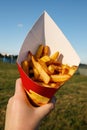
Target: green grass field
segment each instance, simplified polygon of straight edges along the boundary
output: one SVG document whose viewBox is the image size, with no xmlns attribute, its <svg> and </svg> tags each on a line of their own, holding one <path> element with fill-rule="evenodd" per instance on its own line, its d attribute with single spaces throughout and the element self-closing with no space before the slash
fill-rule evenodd
<svg viewBox="0 0 87 130">
<path fill-rule="evenodd" d="M 57 98 L 55 109 L 46 117 L 45 117 L 41 123 L 39 130 L 87 130 L 87 76 L 79 75 L 75 75 L 62 87 L 61 87 L 59 91 L 55 94 Z M 6 107 L 9 97 L 11 97 L 14 93 L 15 80 L 19 77 L 19 72 L 18 74 L 17 66 L 14 64 L 4 63 L 0 62 L 0 130 L 3 130 L 4 128 L 5 113 Z"/>
</svg>

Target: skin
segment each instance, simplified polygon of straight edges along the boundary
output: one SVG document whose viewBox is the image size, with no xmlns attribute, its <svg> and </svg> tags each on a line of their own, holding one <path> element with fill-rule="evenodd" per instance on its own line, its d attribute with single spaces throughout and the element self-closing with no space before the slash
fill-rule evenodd
<svg viewBox="0 0 87 130">
<path fill-rule="evenodd" d="M 14 96 L 9 99 L 7 106 L 6 113 L 5 126 L 5 130 L 34 130 L 38 129 L 38 127 L 41 121 L 47 114 L 51 112 L 51 110 L 53 110 L 55 106 L 55 99 L 53 98 L 51 102 L 47 104 L 40 107 L 35 107 L 31 105 L 29 101 L 23 88 L 22 82 L 20 78 L 16 80 L 15 91 Z"/>
</svg>

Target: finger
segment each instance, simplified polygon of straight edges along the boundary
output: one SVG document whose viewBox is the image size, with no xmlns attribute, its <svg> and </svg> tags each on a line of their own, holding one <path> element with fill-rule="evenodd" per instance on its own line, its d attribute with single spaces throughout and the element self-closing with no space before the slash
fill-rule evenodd
<svg viewBox="0 0 87 130">
<path fill-rule="evenodd" d="M 24 89 L 21 78 L 20 78 L 16 80 L 15 92 L 14 97 L 18 99 L 22 99 L 23 102 L 24 100 L 25 104 L 26 102 L 28 106 L 29 104 L 29 108 L 30 107 L 34 108 L 33 107 L 28 99 L 28 97 Z"/>
<path fill-rule="evenodd" d="M 55 98 L 57 97 L 53 96 L 50 101 L 51 102 L 54 104 L 55 104 L 57 99 Z"/>
<path fill-rule="evenodd" d="M 25 94 L 25 93 L 22 82 L 21 78 L 20 78 L 16 80 L 15 91 L 15 95 L 17 96 L 21 96 L 22 98 Z"/>
<path fill-rule="evenodd" d="M 53 97 L 51 101 L 52 102 L 50 102 L 47 104 L 37 108 L 38 115 L 40 118 L 41 119 L 51 112 L 55 107 L 55 103 L 56 101 L 54 97 Z"/>
</svg>

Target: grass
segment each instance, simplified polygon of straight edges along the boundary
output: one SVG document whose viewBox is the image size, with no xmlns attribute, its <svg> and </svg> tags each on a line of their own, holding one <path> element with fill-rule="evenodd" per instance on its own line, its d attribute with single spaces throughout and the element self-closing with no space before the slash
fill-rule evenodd
<svg viewBox="0 0 87 130">
<path fill-rule="evenodd" d="M 53 110 L 51 114 L 47 117 L 46 117 L 42 123 L 40 130 L 86 130 L 87 128 L 87 78 L 86 76 L 78 75 L 74 75 L 71 79 L 70 81 L 69 81 L 62 87 L 61 88 L 56 94 L 57 100 L 55 108 L 55 110 Z"/>
<path fill-rule="evenodd" d="M 16 78 L 20 75 L 19 74 L 17 70 L 17 68 L 15 64 L 4 63 L 0 62 L 0 130 L 3 130 L 4 126 L 5 114 L 6 106 L 9 98 L 13 95 L 14 91 L 14 87 Z"/>
<path fill-rule="evenodd" d="M 59 91 L 55 94 L 57 98 L 55 109 L 46 117 L 45 117 L 41 123 L 39 130 L 86 130 L 87 128 L 87 76 L 79 75 L 75 75 L 62 87 L 61 87 Z M 19 76 L 18 69 L 17 71 L 17 66 L 14 64 L 4 63 L 0 62 L 0 130 L 2 130 L 4 129 L 5 113 L 7 103 L 9 98 L 13 95 L 14 91 L 15 81 Z"/>
</svg>

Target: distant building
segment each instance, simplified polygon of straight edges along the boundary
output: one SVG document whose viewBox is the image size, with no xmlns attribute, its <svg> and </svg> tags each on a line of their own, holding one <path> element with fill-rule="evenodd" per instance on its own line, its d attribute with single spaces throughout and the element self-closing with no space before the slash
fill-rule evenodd
<svg viewBox="0 0 87 130">
<path fill-rule="evenodd" d="M 79 74 L 87 76 L 87 69 L 85 68 L 79 68 L 78 70 Z"/>
</svg>

